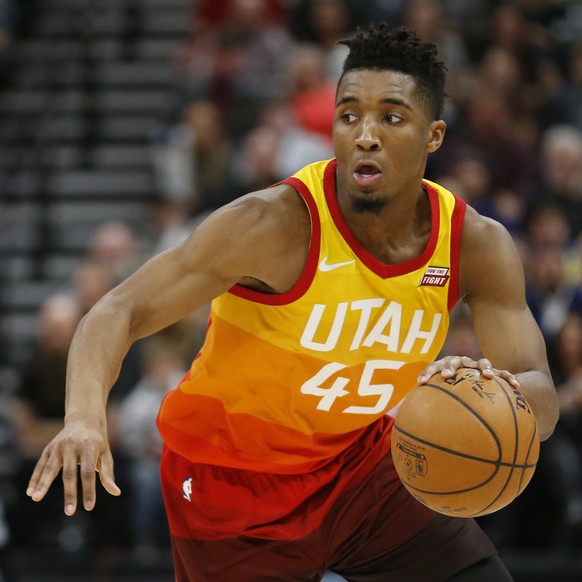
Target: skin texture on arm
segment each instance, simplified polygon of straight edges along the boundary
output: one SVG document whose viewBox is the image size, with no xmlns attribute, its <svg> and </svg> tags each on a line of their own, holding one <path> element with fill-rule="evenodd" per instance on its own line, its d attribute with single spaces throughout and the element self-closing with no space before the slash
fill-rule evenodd
<svg viewBox="0 0 582 582">
<path fill-rule="evenodd" d="M 116 495 L 120 493 L 113 476 L 113 462 L 106 434 L 106 409 L 107 397 L 129 348 L 138 339 L 153 334 L 183 318 L 238 283 L 266 291 L 279 292 L 289 290 L 298 278 L 304 265 L 310 238 L 309 212 L 298 194 L 288 186 L 278 187 L 248 195 L 216 212 L 197 228 L 186 242 L 151 259 L 124 282 L 103 297 L 79 324 L 70 349 L 67 371 L 67 390 L 64 428 L 45 448 L 33 473 L 27 492 L 35 501 L 40 501 L 62 468 L 65 493 L 65 511 L 69 516 L 76 511 L 78 471 L 80 465 L 84 508 L 90 510 L 95 504 L 95 472 L 99 473 L 101 483 L 108 492 Z"/>
<path fill-rule="evenodd" d="M 519 388 L 528 401 L 535 415 L 542 440 L 548 438 L 552 433 L 558 418 L 558 400 L 549 369 L 544 340 L 525 300 L 525 284 L 522 266 L 517 250 L 508 232 L 498 223 L 478 215 L 474 210 L 469 208 L 466 217 L 462 240 L 460 290 L 472 313 L 474 328 L 483 353 L 495 369 L 510 371 L 519 384 Z"/>
</svg>

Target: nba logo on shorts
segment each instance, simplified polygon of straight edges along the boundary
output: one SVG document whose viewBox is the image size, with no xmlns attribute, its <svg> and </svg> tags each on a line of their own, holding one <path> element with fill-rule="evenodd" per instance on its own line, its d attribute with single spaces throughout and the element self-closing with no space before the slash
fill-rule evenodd
<svg viewBox="0 0 582 582">
<path fill-rule="evenodd" d="M 190 502 L 191 501 L 192 485 L 192 478 L 190 477 L 186 477 L 183 482 L 182 488 L 183 494 L 184 499 L 185 499 Z"/>
</svg>

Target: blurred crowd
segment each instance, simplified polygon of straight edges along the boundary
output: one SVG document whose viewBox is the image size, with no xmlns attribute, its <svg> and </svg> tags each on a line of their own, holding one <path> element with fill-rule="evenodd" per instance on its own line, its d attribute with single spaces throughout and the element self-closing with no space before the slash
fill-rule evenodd
<svg viewBox="0 0 582 582">
<path fill-rule="evenodd" d="M 152 137 L 152 163 L 159 195 L 152 209 L 150 236 L 140 240 L 127 224 L 107 222 L 96 231 L 86 255 L 61 293 L 47 298 L 39 311 L 37 341 L 29 362 L 20 371 L 18 394 L 6 404 L 6 426 L 0 426 L 1 445 L 19 450 L 17 464 L 4 463 L 17 476 L 2 490 L 8 535 L 14 544 L 57 546 L 78 556 L 85 552 L 100 556 L 95 572 L 112 562 L 118 548 L 129 548 L 144 562 L 168 548 L 157 473 L 160 443 L 155 426 L 156 411 L 165 392 L 176 385 L 203 340 L 207 310 L 133 346 L 111 395 L 109 430 L 122 497 L 113 499 L 100 491 L 95 512 L 63 518 L 61 491 L 57 485 L 43 504 L 34 506 L 24 495 L 25 485 L 41 449 L 62 424 L 67 349 L 77 322 L 104 293 L 138 267 L 148 257 L 180 242 L 208 213 L 243 194 L 281 180 L 309 162 L 333 156 L 331 137 L 335 90 L 346 48 L 338 43 L 356 29 L 381 20 L 414 28 L 422 37 L 437 44 L 449 71 L 446 144 L 429 159 L 427 177 L 446 186 L 482 213 L 503 223 L 513 235 L 523 258 L 528 302 L 545 336 L 563 413 L 554 437 L 543 444 L 538 471 L 525 493 L 511 507 L 481 521 L 500 547 L 581 549 L 582 545 L 582 3 L 570 0 L 231 0 L 196 2 L 193 34 L 175 56 L 174 108 Z M 467 311 L 456 308 L 446 352 L 480 357 Z"/>
<path fill-rule="evenodd" d="M 2 86 L 8 78 L 13 67 L 15 39 L 19 37 L 26 30 L 34 0 L 0 0 L 0 86 Z"/>
</svg>

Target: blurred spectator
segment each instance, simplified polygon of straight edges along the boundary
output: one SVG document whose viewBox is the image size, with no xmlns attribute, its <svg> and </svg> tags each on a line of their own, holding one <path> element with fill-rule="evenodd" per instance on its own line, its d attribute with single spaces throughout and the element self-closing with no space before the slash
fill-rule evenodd
<svg viewBox="0 0 582 582">
<path fill-rule="evenodd" d="M 478 151 L 469 149 L 460 155 L 450 168 L 450 174 L 438 177 L 437 181 L 441 183 L 463 199 L 480 213 L 501 222 L 511 233 L 517 234 L 520 230 L 525 205 L 524 201 L 511 192 L 506 190 L 493 191 L 491 172 L 489 168 Z"/>
<path fill-rule="evenodd" d="M 444 6 L 440 0 L 414 0 L 404 3 L 403 18 L 403 24 L 415 30 L 421 38 L 432 42 L 437 46 L 441 60 L 446 64 L 448 71 L 447 76 L 448 92 L 454 95 L 454 99 L 448 99 L 445 103 L 445 110 L 443 116 L 451 132 L 453 132 L 458 122 L 459 108 L 464 107 L 468 96 L 471 92 L 472 76 L 469 67 L 469 58 L 464 39 L 458 32 L 455 22 L 451 19 L 445 19 L 444 12 Z"/>
<path fill-rule="evenodd" d="M 16 18 L 17 6 L 13 0 L 0 0 L 0 83 L 8 76 L 11 66 L 13 46 L 13 39 L 16 32 Z"/>
<path fill-rule="evenodd" d="M 525 219 L 525 228 L 527 232 L 527 241 L 529 246 L 534 252 L 538 249 L 546 247 L 557 247 L 562 249 L 566 249 L 570 243 L 572 233 L 568 224 L 568 219 L 565 213 L 555 201 L 548 197 L 547 199 L 531 207 Z"/>
<path fill-rule="evenodd" d="M 575 289 L 582 283 L 582 257 L 577 242 L 572 236 L 573 232 L 570 227 L 567 214 L 552 198 L 547 198 L 529 207 L 523 222 L 526 239 L 527 247 L 524 259 L 527 280 L 535 280 L 535 267 L 538 249 L 553 248 L 559 249 L 561 260 L 564 284 Z M 580 292 L 576 291 L 569 309 L 580 309 L 579 302 L 581 298 Z"/>
<path fill-rule="evenodd" d="M 12 406 L 13 394 L 3 385 L 0 391 L 0 581 L 7 582 L 14 580 L 10 567 L 6 565 L 6 555 L 12 541 L 11 522 L 11 515 L 18 505 L 21 492 L 18 488 L 19 484 L 18 477 L 22 462 L 18 448 L 18 442 L 15 424 L 12 414 Z"/>
<path fill-rule="evenodd" d="M 206 30 L 222 25 L 228 18 L 228 2 L 212 0 L 197 0 L 196 5 L 197 24 L 201 29 Z M 287 0 L 266 0 L 265 17 L 268 21 L 283 25 L 286 23 L 288 4 Z"/>
<path fill-rule="evenodd" d="M 123 500 L 115 499 L 105 495 L 92 514 L 79 514 L 72 518 L 64 518 L 62 489 L 56 488 L 48 494 L 44 503 L 40 505 L 32 504 L 23 494 L 35 464 L 44 447 L 63 426 L 66 377 L 66 365 L 71 339 L 82 314 L 81 306 L 72 296 L 64 294 L 47 297 L 39 311 L 37 339 L 31 359 L 22 369 L 20 388 L 11 405 L 11 415 L 16 430 L 18 451 L 21 457 L 20 471 L 17 477 L 19 498 L 11 524 L 15 538 L 28 544 L 55 546 L 70 552 L 82 552 L 90 544 L 101 546 L 121 541 L 124 529 Z M 123 481 L 123 457 L 116 457 L 119 479 Z M 115 513 L 107 510 L 112 506 L 116 508 Z"/>
<path fill-rule="evenodd" d="M 537 63 L 541 56 L 553 47 L 553 41 L 550 31 L 532 21 L 528 21 L 525 16 L 522 7 L 518 7 L 516 2 L 503 2 L 495 9 L 490 20 L 490 28 L 489 37 L 490 47 L 501 47 L 514 55 L 526 80 L 530 81 L 534 79 Z"/>
<path fill-rule="evenodd" d="M 522 101 L 525 105 L 524 114 L 528 115 L 532 123 L 536 123 L 538 127 L 537 139 L 539 143 L 540 134 L 550 126 L 556 124 L 559 120 L 554 111 L 555 103 L 563 89 L 565 82 L 564 73 L 557 57 L 550 55 L 544 55 L 538 60 L 534 83 L 522 88 Z"/>
<path fill-rule="evenodd" d="M 567 315 L 574 305 L 579 304 L 580 289 L 577 285 L 568 281 L 566 276 L 564 248 L 554 245 L 550 245 L 539 248 L 532 249 L 526 269 L 528 276 L 526 283 L 526 290 L 528 303 L 539 325 L 548 345 L 552 344 L 563 324 Z"/>
<path fill-rule="evenodd" d="M 511 3 L 503 3 L 494 10 L 490 25 L 490 45 L 485 49 L 482 66 L 491 86 L 504 85 L 503 93 L 509 104 L 514 127 L 520 130 L 523 138 L 533 146 L 538 137 L 538 132 L 548 124 L 547 115 L 548 100 L 553 98 L 555 93 L 559 91 L 563 81 L 559 66 L 561 49 L 549 29 L 540 25 L 541 15 L 545 2 L 525 2 L 515 1 Z"/>
<path fill-rule="evenodd" d="M 238 160 L 235 162 L 236 178 L 238 185 L 237 191 L 242 195 L 246 192 L 262 189 L 265 184 L 273 184 L 280 179 L 280 173 L 278 169 L 278 151 L 280 136 L 275 128 L 267 126 L 259 126 L 251 132 L 242 145 Z"/>
<path fill-rule="evenodd" d="M 567 2 L 556 3 L 559 8 L 561 8 L 561 12 L 554 15 L 550 23 L 546 24 L 551 30 L 557 41 L 562 43 L 567 46 L 579 41 L 582 37 L 582 3 L 574 1 Z"/>
<path fill-rule="evenodd" d="M 14 403 L 13 418 L 17 430 L 19 449 L 26 458 L 34 459 L 63 426 L 66 367 L 69 347 L 75 330 L 82 316 L 81 307 L 75 299 L 68 295 L 55 295 L 46 299 L 39 312 L 37 338 L 32 357 L 22 369 L 20 390 Z"/>
<path fill-rule="evenodd" d="M 549 198 L 559 205 L 568 219 L 572 231 L 577 234 L 582 232 L 582 131 L 572 126 L 565 125 L 551 126 L 543 135 L 540 146 L 540 181 L 535 193 L 536 199 L 544 200 Z"/>
<path fill-rule="evenodd" d="M 281 101 L 269 104 L 263 111 L 262 121 L 249 135 L 243 144 L 235 162 L 235 176 L 239 193 L 262 189 L 294 173 L 307 163 L 333 157 L 333 150 L 329 141 L 321 136 L 298 127 L 293 110 L 289 103 Z"/>
<path fill-rule="evenodd" d="M 415 30 L 420 37 L 437 45 L 440 57 L 446 64 L 449 71 L 449 76 L 463 73 L 469 63 L 469 58 L 463 37 L 459 35 L 451 19 L 445 19 L 442 2 L 435 0 L 411 0 L 405 3 L 403 21 L 404 25 Z"/>
<path fill-rule="evenodd" d="M 492 8 L 492 4 L 491 0 L 441 0 L 442 8 L 447 22 L 452 22 L 455 26 L 458 34 L 462 35 L 471 63 L 478 60 L 486 47 L 490 45 L 489 29 L 488 25 Z"/>
<path fill-rule="evenodd" d="M 267 8 L 267 0 L 229 0 L 225 20 L 211 30 L 201 30 L 183 50 L 179 59 L 179 74 L 188 100 L 207 98 L 219 108 L 232 136 L 239 138 L 252 128 L 257 119 L 262 104 L 268 99 L 281 96 L 284 92 L 286 83 L 285 57 L 289 50 L 291 41 L 285 29 L 269 21 L 265 16 Z"/>
<path fill-rule="evenodd" d="M 570 312 L 564 320 L 551 351 L 552 363 L 559 392 L 560 399 L 561 421 L 574 427 L 579 434 L 578 445 L 582 447 L 582 315 Z"/>
<path fill-rule="evenodd" d="M 336 83 L 326 78 L 324 68 L 325 64 L 323 51 L 315 45 L 301 44 L 291 53 L 289 64 L 291 83 L 291 98 L 295 117 L 299 126 L 306 130 L 320 134 L 331 143 L 332 129 L 335 111 L 335 103 Z"/>
<path fill-rule="evenodd" d="M 218 107 L 207 99 L 200 99 L 188 103 L 184 108 L 180 122 L 166 130 L 164 135 L 158 137 L 154 149 L 153 161 L 162 198 L 175 203 L 174 209 L 181 208 L 191 215 L 218 208 L 233 199 L 231 184 L 232 145 L 226 133 Z"/>
<path fill-rule="evenodd" d="M 397 25 L 402 24 L 402 14 L 407 0 L 367 0 L 365 3 L 360 0 L 346 0 L 346 4 L 348 8 L 353 28 L 359 27 L 364 28 L 368 28 L 371 23 L 376 23 L 382 21 L 386 21 L 393 25 Z"/>
<path fill-rule="evenodd" d="M 104 295 L 114 287 L 116 282 L 114 273 L 110 266 L 101 261 L 87 258 L 75 268 L 71 276 L 72 290 L 81 307 L 83 315 L 89 311 Z"/>
<path fill-rule="evenodd" d="M 488 87 L 480 87 L 473 96 L 456 133 L 448 137 L 447 145 L 435 155 L 430 167 L 438 175 L 449 174 L 454 165 L 469 151 L 476 152 L 487 166 L 491 176 L 491 189 L 494 194 L 500 191 L 508 191 L 525 201 L 532 189 L 535 174 L 536 162 L 535 152 L 517 133 L 512 124 L 508 103 L 499 92 Z"/>
<path fill-rule="evenodd" d="M 137 267 L 139 261 L 136 236 L 133 231 L 127 224 L 117 221 L 108 221 L 99 226 L 94 233 L 89 245 L 87 258 L 102 264 L 112 272 L 114 283 L 119 283 L 129 276 Z"/>
<path fill-rule="evenodd" d="M 152 224 L 153 238 L 152 245 L 149 255 L 152 256 L 168 249 L 181 243 L 191 234 L 195 221 L 191 219 L 188 206 L 182 202 L 161 198 L 153 204 L 152 211 Z M 202 213 L 197 216 L 203 216 Z"/>
<path fill-rule="evenodd" d="M 569 38 L 563 26 L 563 20 L 572 17 L 576 21 L 576 10 L 570 11 L 571 7 L 580 3 L 560 0 L 512 0 L 512 3 L 522 15 L 528 26 L 529 34 L 539 39 L 546 39 L 546 42 L 551 42 L 550 39 L 558 40 L 561 42 L 566 42 L 571 41 L 573 37 Z M 576 30 L 576 23 L 579 31 L 582 23 L 572 22 L 568 28 L 570 30 Z"/>
<path fill-rule="evenodd" d="M 519 91 L 523 89 L 524 81 L 519 62 L 514 53 L 503 47 L 497 46 L 493 46 L 486 50 L 480 63 L 477 69 L 477 73 L 479 85 L 483 87 L 495 87 L 506 100 L 510 103 L 514 102 L 519 99 Z"/>
<path fill-rule="evenodd" d="M 536 250 L 547 247 L 553 247 L 566 250 L 570 244 L 572 232 L 568 222 L 568 217 L 564 210 L 552 198 L 548 197 L 535 205 L 530 206 L 527 213 L 524 217 L 524 227 L 526 232 L 528 245 L 535 255 Z"/>
<path fill-rule="evenodd" d="M 295 38 L 301 41 L 314 44 L 322 50 L 325 57 L 325 74 L 326 78 L 336 83 L 340 77 L 345 57 L 347 53 L 347 47 L 338 43 L 348 37 L 354 28 L 353 20 L 345 0 L 299 0 L 292 12 L 292 20 L 291 29 Z M 359 3 L 357 9 L 362 8 Z"/>
<path fill-rule="evenodd" d="M 181 352 L 171 343 L 163 340 L 163 336 L 157 336 L 144 341 L 144 365 L 143 376 L 137 384 L 121 402 L 119 410 L 121 444 L 130 459 L 129 471 L 131 486 L 130 500 L 132 537 L 137 558 L 141 562 L 154 560 L 158 547 L 168 545 L 169 539 L 159 476 L 159 464 L 162 448 L 162 442 L 156 427 L 156 419 L 163 396 L 168 390 L 176 387 L 184 375 L 186 368 Z"/>
<path fill-rule="evenodd" d="M 560 402 L 560 419 L 553 436 L 547 443 L 543 463 L 548 466 L 548 473 L 546 477 L 550 499 L 558 509 L 553 538 L 554 544 L 567 548 L 582 548 L 582 315 L 570 312 L 565 318 L 554 343 L 550 348 L 550 359 Z"/>
<path fill-rule="evenodd" d="M 191 133 L 193 140 L 193 148 L 191 159 L 195 169 L 194 198 L 193 211 L 198 212 L 217 208 L 232 200 L 230 188 L 231 145 L 227 137 L 218 108 L 212 103 L 208 101 L 199 101 L 188 104 L 184 111 L 183 122 Z"/>
</svg>

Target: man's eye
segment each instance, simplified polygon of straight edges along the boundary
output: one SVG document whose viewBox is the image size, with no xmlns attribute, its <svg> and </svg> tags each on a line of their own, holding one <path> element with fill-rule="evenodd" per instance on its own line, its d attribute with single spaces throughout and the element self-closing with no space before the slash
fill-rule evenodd
<svg viewBox="0 0 582 582">
<path fill-rule="evenodd" d="M 402 119 L 401 117 L 394 114 L 387 114 L 385 118 L 388 123 L 393 124 L 398 123 L 402 121 Z"/>
<path fill-rule="evenodd" d="M 347 123 L 352 123 L 356 118 L 356 116 L 350 113 L 346 113 L 342 115 L 342 119 Z"/>
</svg>

